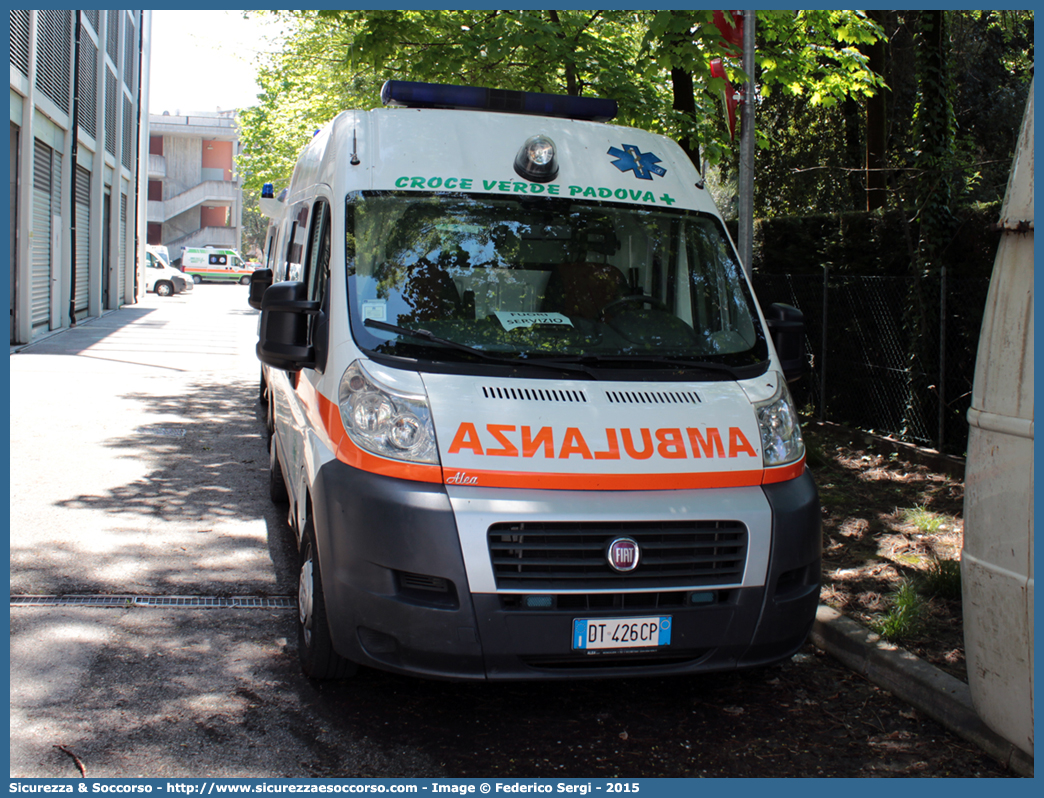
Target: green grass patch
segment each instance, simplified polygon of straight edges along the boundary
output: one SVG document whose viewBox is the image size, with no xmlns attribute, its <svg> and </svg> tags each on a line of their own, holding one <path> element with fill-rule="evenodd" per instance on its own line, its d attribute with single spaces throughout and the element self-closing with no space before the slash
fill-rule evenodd
<svg viewBox="0 0 1044 798">
<path fill-rule="evenodd" d="M 946 521 L 944 517 L 936 513 L 932 512 L 922 506 L 903 510 L 902 515 L 903 521 L 924 533 L 932 533 L 936 532 L 944 526 Z"/>
<path fill-rule="evenodd" d="M 940 559 L 933 557 L 930 561 L 928 566 L 920 575 L 918 581 L 918 590 L 923 594 L 949 600 L 960 600 L 962 596 L 960 561 Z"/>
<path fill-rule="evenodd" d="M 915 636 L 922 626 L 924 611 L 924 601 L 910 581 L 904 580 L 891 599 L 891 608 L 872 625 L 873 630 L 886 640 L 897 642 Z"/>
</svg>

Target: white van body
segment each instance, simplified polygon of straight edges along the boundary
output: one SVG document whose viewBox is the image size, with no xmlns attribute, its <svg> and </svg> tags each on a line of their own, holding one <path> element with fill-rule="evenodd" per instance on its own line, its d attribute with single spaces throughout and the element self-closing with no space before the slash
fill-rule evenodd
<svg viewBox="0 0 1044 798">
<path fill-rule="evenodd" d="M 192 289 L 192 283 L 182 273 L 170 266 L 162 252 L 150 245 L 146 245 L 146 258 L 144 266 L 144 274 L 146 291 L 156 293 L 161 296 L 169 296 Z"/>
<path fill-rule="evenodd" d="M 263 294 L 258 346 L 270 403 L 273 498 L 287 496 L 301 551 L 299 641 L 303 669 L 312 677 L 343 676 L 359 663 L 399 672 L 458 679 L 525 679 L 682 673 L 754 666 L 790 657 L 803 643 L 814 619 L 820 582 L 820 509 L 779 357 L 726 231 L 700 176 L 676 142 L 644 131 L 581 119 L 455 108 L 389 108 L 342 113 L 316 135 L 300 155 L 282 211 L 267 209 L 278 229 L 269 263 L 275 282 Z"/>
<path fill-rule="evenodd" d="M 1002 233 L 985 308 L 970 409 L 962 559 L 961 564 L 965 645 L 969 685 L 975 709 L 988 726 L 1032 757 L 1034 746 L 1034 233 L 1033 173 L 1034 169 L 1033 92 L 1031 86 L 1018 148 L 999 222 Z"/>
</svg>

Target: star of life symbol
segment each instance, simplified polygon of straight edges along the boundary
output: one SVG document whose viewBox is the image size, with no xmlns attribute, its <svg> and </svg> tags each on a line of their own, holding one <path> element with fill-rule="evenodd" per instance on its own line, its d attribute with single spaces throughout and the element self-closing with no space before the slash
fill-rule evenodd
<svg viewBox="0 0 1044 798">
<path fill-rule="evenodd" d="M 663 177 L 666 173 L 666 168 L 656 165 L 662 160 L 651 152 L 642 153 L 639 148 L 633 145 L 622 144 L 623 148 L 609 147 L 608 154 L 617 159 L 613 163 L 622 173 L 632 169 L 638 179 L 652 180 L 652 174 Z"/>
</svg>

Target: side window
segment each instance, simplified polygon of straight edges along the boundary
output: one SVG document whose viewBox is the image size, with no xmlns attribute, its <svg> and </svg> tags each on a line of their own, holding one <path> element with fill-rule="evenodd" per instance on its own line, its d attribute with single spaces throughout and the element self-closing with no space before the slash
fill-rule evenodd
<svg viewBox="0 0 1044 798">
<path fill-rule="evenodd" d="M 303 279 L 303 266 L 304 244 L 306 240 L 307 223 L 309 207 L 308 202 L 303 202 L 295 206 L 295 215 L 289 238 L 286 259 L 286 280 L 299 281 Z"/>
<path fill-rule="evenodd" d="M 273 256 L 275 251 L 275 243 L 277 235 L 278 227 L 274 225 L 270 225 L 268 229 L 268 238 L 265 259 L 265 267 L 271 269 L 275 270 L 276 265 L 273 260 Z"/>
<path fill-rule="evenodd" d="M 323 200 L 318 200 L 313 209 L 311 228 L 309 238 L 308 259 L 305 277 L 308 287 L 308 299 L 322 301 L 329 275 L 329 266 L 331 243 L 330 218 L 329 205 Z"/>
<path fill-rule="evenodd" d="M 291 249 L 297 226 L 296 222 L 287 222 L 289 229 L 284 231 L 281 237 L 280 244 L 283 250 L 283 256 L 274 267 L 273 280 L 276 282 L 289 280 L 289 270 Z"/>
<path fill-rule="evenodd" d="M 309 236 L 308 258 L 305 277 L 308 299 L 320 303 L 321 311 L 310 318 L 309 325 L 309 342 L 315 347 L 317 371 L 325 371 L 328 350 L 329 322 L 328 295 L 330 274 L 331 235 L 331 221 L 329 204 L 320 198 L 314 205 Z"/>
<path fill-rule="evenodd" d="M 209 254 L 209 265 L 227 265 L 227 256 L 220 254 Z"/>
</svg>

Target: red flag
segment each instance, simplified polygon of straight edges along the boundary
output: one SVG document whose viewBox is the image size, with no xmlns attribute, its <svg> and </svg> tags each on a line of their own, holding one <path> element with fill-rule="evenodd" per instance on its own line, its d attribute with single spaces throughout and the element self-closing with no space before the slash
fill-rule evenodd
<svg viewBox="0 0 1044 798">
<path fill-rule="evenodd" d="M 744 17 L 742 11 L 727 11 L 731 16 L 731 20 L 727 20 L 724 11 L 713 11 L 713 23 L 721 33 L 724 39 L 721 43 L 726 49 L 726 55 L 733 58 L 742 56 L 743 40 Z"/>
<path fill-rule="evenodd" d="M 719 58 L 715 58 L 710 61 L 710 68 L 712 77 L 721 78 L 725 81 L 726 86 L 723 95 L 723 103 L 730 132 L 730 137 L 734 140 L 735 136 L 736 118 L 736 112 L 739 102 L 734 88 L 728 78 L 724 68 L 723 61 Z"/>
</svg>

